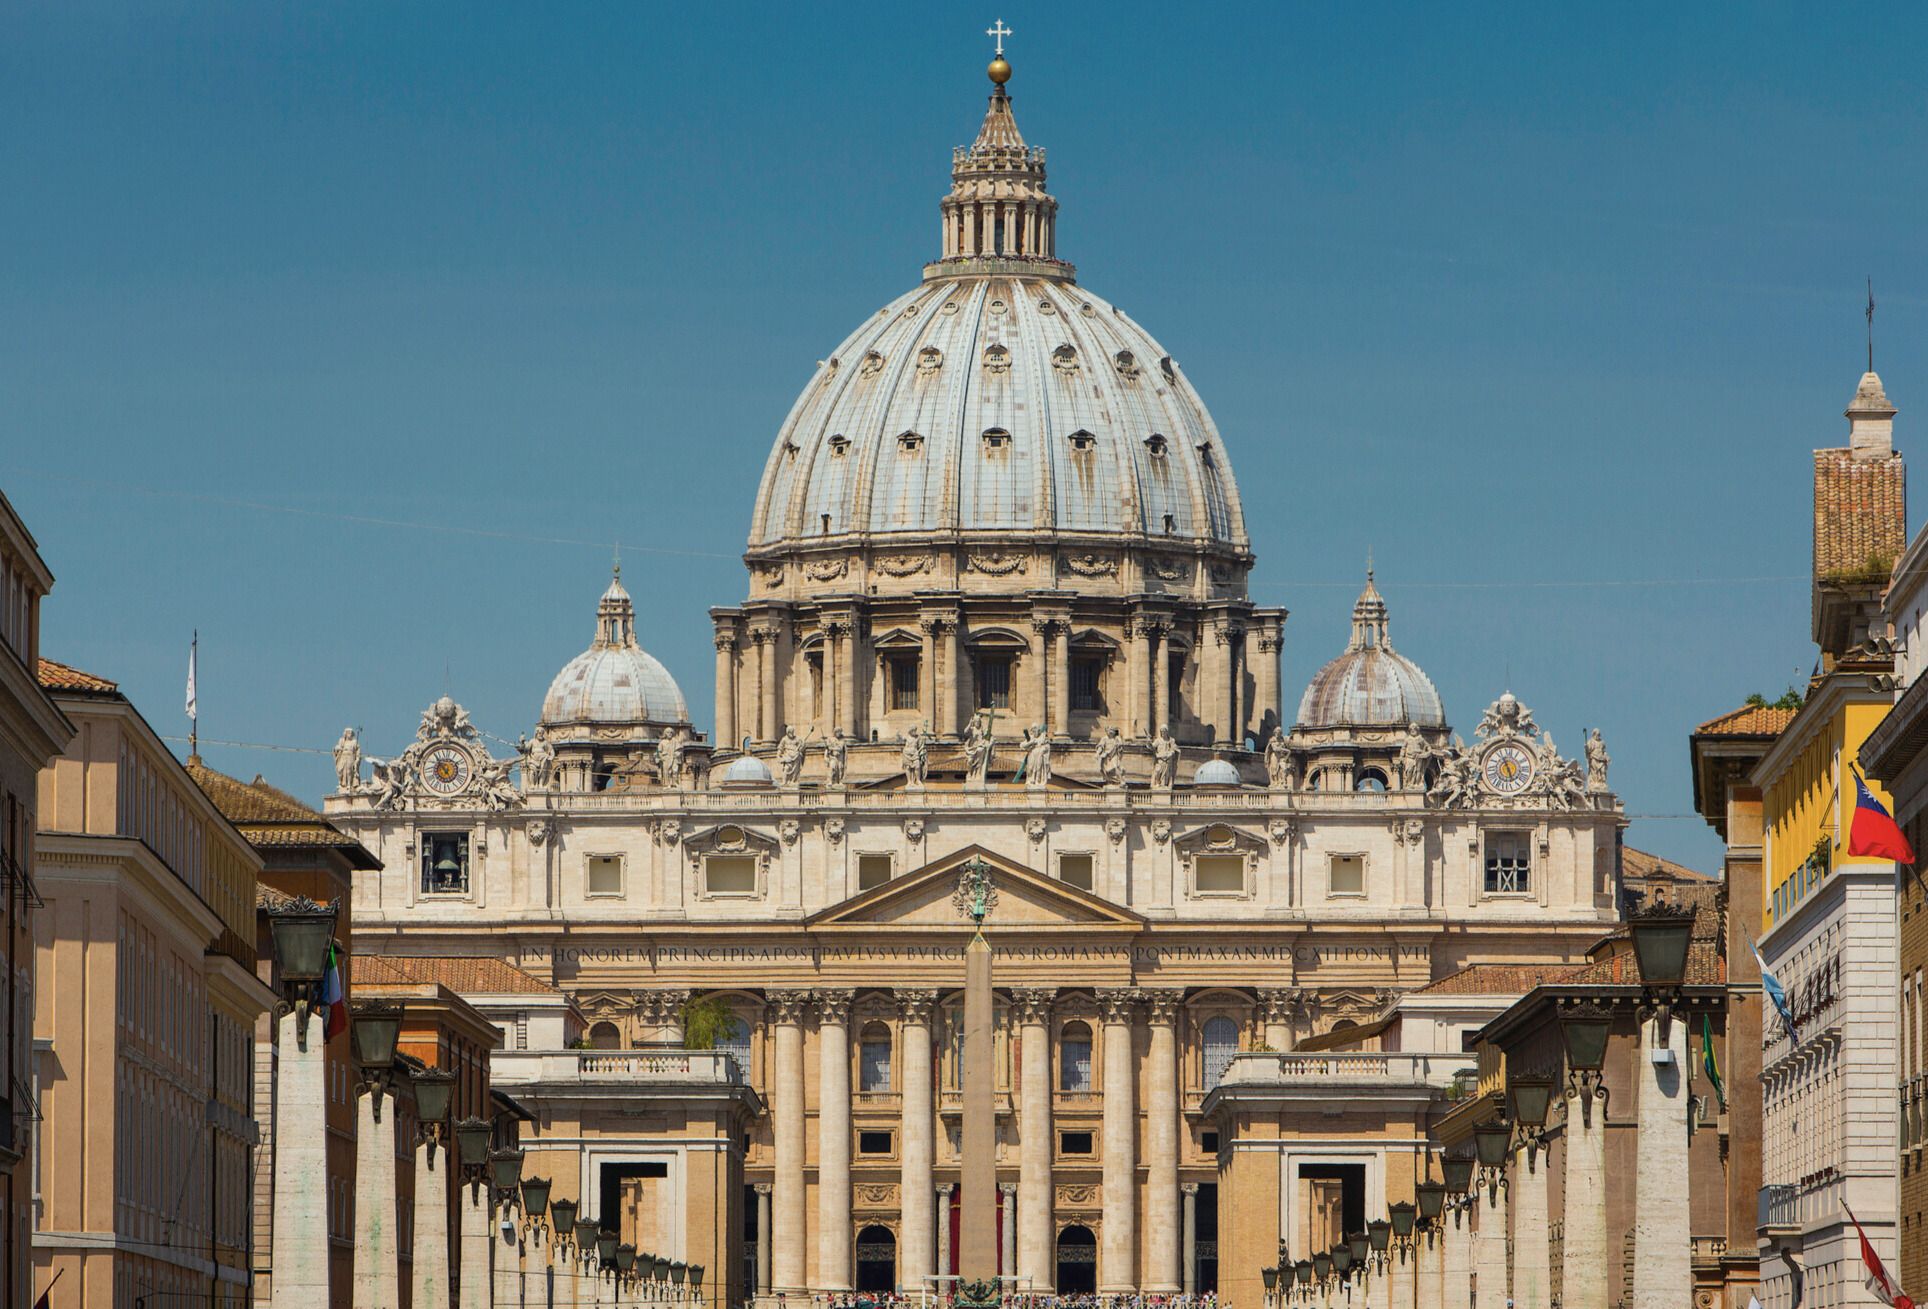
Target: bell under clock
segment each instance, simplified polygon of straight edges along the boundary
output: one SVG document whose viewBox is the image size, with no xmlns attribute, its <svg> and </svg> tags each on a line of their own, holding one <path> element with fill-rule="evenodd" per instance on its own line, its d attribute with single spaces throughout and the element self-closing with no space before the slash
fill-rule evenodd
<svg viewBox="0 0 1928 1309">
<path fill-rule="evenodd" d="M 1505 743 L 1494 747 L 1485 754 L 1481 764 L 1481 774 L 1486 785 L 1491 791 L 1504 795 L 1513 795 L 1523 791 L 1532 779 L 1536 767 L 1531 752 L 1517 744 Z"/>
<path fill-rule="evenodd" d="M 433 793 L 444 796 L 452 796 L 465 790 L 473 777 L 474 763 L 469 753 L 459 746 L 444 744 L 429 750 L 422 759 L 420 773 L 424 786 Z"/>
</svg>

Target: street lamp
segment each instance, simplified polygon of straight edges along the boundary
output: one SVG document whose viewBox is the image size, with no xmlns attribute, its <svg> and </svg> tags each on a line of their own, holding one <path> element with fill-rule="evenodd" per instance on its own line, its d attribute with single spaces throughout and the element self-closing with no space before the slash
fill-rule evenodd
<svg viewBox="0 0 1928 1309">
<path fill-rule="evenodd" d="M 688 1276 L 692 1296 L 700 1306 L 703 1302 L 701 1293 L 705 1270 L 704 1266 L 699 1264 L 689 1264 L 688 1269 Z"/>
<path fill-rule="evenodd" d="M 1628 925 L 1643 992 L 1656 1009 L 1657 1039 L 1663 1047 L 1667 1044 L 1670 1032 L 1672 1003 L 1684 981 L 1694 919 L 1694 914 L 1661 901 L 1657 901 L 1629 916 Z"/>
<path fill-rule="evenodd" d="M 488 1164 L 489 1147 L 494 1130 L 487 1120 L 471 1116 L 454 1123 L 453 1132 L 457 1147 L 459 1165 L 466 1171 L 481 1171 Z"/>
<path fill-rule="evenodd" d="M 1515 1119 L 1520 1125 L 1537 1130 L 1545 1125 L 1554 1089 L 1554 1078 L 1547 1073 L 1536 1071 L 1512 1079 L 1510 1087 Z"/>
<path fill-rule="evenodd" d="M 1488 1187 L 1496 1192 L 1498 1188 L 1506 1185 L 1505 1167 L 1512 1137 L 1512 1126 L 1504 1120 L 1494 1119 L 1478 1124 L 1473 1132 L 1482 1179 Z"/>
<path fill-rule="evenodd" d="M 1470 1190 L 1475 1162 L 1473 1157 L 1465 1155 L 1449 1155 L 1443 1157 L 1441 1162 L 1447 1190 L 1454 1196 L 1463 1196 Z"/>
<path fill-rule="evenodd" d="M 551 1201 L 549 1206 L 551 1226 L 559 1243 L 571 1243 L 579 1207 L 579 1201 L 558 1198 Z"/>
<path fill-rule="evenodd" d="M 522 1207 L 525 1223 L 539 1238 L 545 1233 L 544 1221 L 549 1211 L 549 1197 L 552 1181 L 542 1178 L 526 1178 L 521 1181 Z"/>
<path fill-rule="evenodd" d="M 417 1119 L 432 1140 L 436 1130 L 444 1126 L 448 1117 L 456 1077 L 453 1072 L 431 1068 L 415 1072 L 411 1080 Z"/>
<path fill-rule="evenodd" d="M 392 1084 L 394 1063 L 403 1015 L 402 1006 L 377 1001 L 355 1002 L 351 1011 L 353 1040 L 356 1048 L 358 1064 L 358 1089 L 369 1091 L 373 1097 L 371 1107 L 375 1122 L 380 1122 L 382 1093 Z"/>
<path fill-rule="evenodd" d="M 1323 1283 L 1333 1270 L 1334 1260 L 1331 1251 L 1315 1254 L 1312 1258 L 1312 1263 L 1317 1280 Z"/>
<path fill-rule="evenodd" d="M 330 905 L 322 905 L 304 895 L 268 908 L 273 943 L 284 1000 L 295 1012 L 298 1049 L 307 1051 L 306 1024 L 311 1005 L 319 998 L 319 988 L 326 969 L 329 948 L 333 940 L 337 911 Z"/>
<path fill-rule="evenodd" d="M 1448 1187 L 1445 1183 L 1428 1180 L 1419 1184 L 1417 1188 L 1418 1202 L 1418 1219 L 1429 1224 L 1438 1220 L 1443 1210 Z"/>
</svg>

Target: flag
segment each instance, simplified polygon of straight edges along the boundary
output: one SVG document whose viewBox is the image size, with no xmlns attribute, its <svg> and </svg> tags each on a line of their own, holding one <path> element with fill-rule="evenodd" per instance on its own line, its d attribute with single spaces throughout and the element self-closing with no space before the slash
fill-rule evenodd
<svg viewBox="0 0 1928 1309">
<path fill-rule="evenodd" d="M 192 720 L 198 721 L 198 711 L 196 683 L 197 679 L 196 672 L 198 645 L 198 630 L 191 641 L 189 666 L 187 678 L 185 703 L 187 716 Z"/>
<path fill-rule="evenodd" d="M 51 1291 L 63 1273 L 65 1269 L 57 1269 L 53 1277 L 34 1304 L 34 1309 L 49 1309 Z"/>
<path fill-rule="evenodd" d="M 1761 974 L 1764 989 L 1777 1010 L 1791 1041 L 1798 1045 L 1799 1039 L 1794 1020 L 1788 1005 L 1784 989 L 1767 966 L 1758 949 L 1757 943 L 1749 942 Z"/>
<path fill-rule="evenodd" d="M 348 1012 L 340 971 L 339 952 L 332 943 L 329 948 L 328 963 L 323 985 L 322 1002 L 326 1011 L 324 1031 L 324 1040 L 330 1040 L 348 1028 Z"/>
<path fill-rule="evenodd" d="M 1720 1109 L 1725 1112 L 1726 1106 L 1724 1086 L 1720 1073 L 1711 1034 L 1711 1020 L 1709 1014 L 1703 1013 L 1703 1063 L 1704 1069 L 1715 1091 Z"/>
<path fill-rule="evenodd" d="M 1856 1226 L 1863 1262 L 1868 1274 L 1863 1283 L 1876 1298 L 1895 1309 L 1915 1309 L 1914 1302 L 1906 1296 L 1898 1282 L 1890 1276 L 1852 1211 L 1843 1203 L 1843 1208 Z"/>
<path fill-rule="evenodd" d="M 1748 1309 L 1762 1309 L 1757 1297 L 1750 1295 L 1750 1297 Z"/>
<path fill-rule="evenodd" d="M 1856 769 L 1854 774 L 1858 795 L 1850 828 L 1847 853 L 1851 857 L 1870 857 L 1894 860 L 1899 863 L 1914 864 L 1915 857 L 1909 842 L 1887 810 L 1874 796 Z"/>
</svg>

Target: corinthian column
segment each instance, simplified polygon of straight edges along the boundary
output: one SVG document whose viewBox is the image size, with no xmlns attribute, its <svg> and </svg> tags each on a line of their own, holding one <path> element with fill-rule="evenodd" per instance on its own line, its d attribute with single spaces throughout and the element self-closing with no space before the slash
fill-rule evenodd
<svg viewBox="0 0 1928 1309">
<path fill-rule="evenodd" d="M 760 709 L 758 740 L 766 743 L 774 741 L 780 733 L 778 722 L 776 678 L 776 632 L 766 627 L 752 631 L 752 637 L 757 647 Z"/>
<path fill-rule="evenodd" d="M 852 1227 L 851 1160 L 852 1130 L 848 1021 L 851 991 L 819 991 L 818 997 L 820 1067 L 819 1071 L 818 1286 L 827 1290 L 851 1290 Z"/>
<path fill-rule="evenodd" d="M 1168 634 L 1169 628 L 1164 625 L 1154 625 L 1149 642 L 1151 665 L 1151 696 L 1152 704 L 1149 725 L 1150 734 L 1156 737 L 1159 729 L 1168 725 L 1171 696 L 1169 687 L 1170 665 Z"/>
<path fill-rule="evenodd" d="M 1272 725 L 1280 725 L 1280 686 L 1278 656 L 1280 640 L 1277 630 L 1268 623 L 1255 633 L 1257 658 L 1249 661 L 1254 683 L 1252 718 L 1254 731 L 1260 734 L 1263 746 L 1263 733 Z"/>
<path fill-rule="evenodd" d="M 757 1258 L 756 1293 L 759 1298 L 771 1296 L 773 1283 L 772 1216 L 772 1183 L 759 1182 L 752 1185 L 756 1195 L 757 1219 Z"/>
<path fill-rule="evenodd" d="M 1564 1196 L 1563 1201 L 1563 1309 L 1608 1309 L 1607 1199 L 1604 1178 L 1604 1138 L 1607 1092 L 1597 1085 L 1597 1075 L 1581 1075 L 1566 1095 Z"/>
<path fill-rule="evenodd" d="M 1132 1027 L 1136 996 L 1130 989 L 1103 989 L 1096 992 L 1102 1015 L 1103 1051 L 1102 1182 L 1104 1217 L 1098 1284 L 1100 1294 L 1123 1294 L 1135 1291 L 1137 1242 L 1136 1167 L 1137 1095 Z"/>
<path fill-rule="evenodd" d="M 1061 736 L 1068 735 L 1070 730 L 1069 645 L 1070 621 L 1061 620 L 1053 623 L 1053 646 L 1051 732 Z"/>
<path fill-rule="evenodd" d="M 1042 1293 L 1053 1288 L 1055 1277 L 1052 1168 L 1054 1149 L 1049 1023 L 1052 989 L 1013 991 L 1019 1035 L 1019 1160 L 1017 1273 L 1034 1291 Z"/>
<path fill-rule="evenodd" d="M 1157 652 L 1156 627 L 1141 617 L 1137 622 L 1135 634 L 1139 638 L 1134 670 L 1130 716 L 1135 717 L 1142 712 L 1140 729 L 1146 736 L 1156 736 L 1156 708 L 1153 699 L 1153 667 Z"/>
<path fill-rule="evenodd" d="M 902 1059 L 904 1073 L 900 1194 L 903 1230 L 899 1246 L 900 1266 L 897 1280 L 906 1288 L 921 1289 L 924 1276 L 935 1273 L 934 1258 L 935 1229 L 933 1175 L 935 1123 L 931 1023 L 936 991 L 899 989 L 895 994 L 900 1006 Z"/>
<path fill-rule="evenodd" d="M 736 639 L 733 628 L 726 627 L 720 620 L 714 638 L 716 654 L 715 691 L 715 737 L 713 749 L 736 748 L 740 744 L 737 734 L 735 703 L 735 662 Z"/>
<path fill-rule="evenodd" d="M 1148 1172 L 1145 1211 L 1149 1264 L 1140 1280 L 1141 1290 L 1154 1294 L 1170 1294 L 1179 1291 L 1180 1219 L 1178 1185 L 1178 1134 L 1180 1122 L 1175 1022 L 1182 991 L 1156 990 L 1147 993 L 1150 1030 L 1147 1066 L 1147 1120 L 1146 1131 Z"/>
<path fill-rule="evenodd" d="M 804 1107 L 804 1065 L 802 1024 L 807 996 L 804 992 L 780 991 L 768 995 L 774 1019 L 774 1071 L 771 1081 L 775 1163 L 773 1183 L 773 1290 L 801 1295 L 807 1287 Z"/>
</svg>

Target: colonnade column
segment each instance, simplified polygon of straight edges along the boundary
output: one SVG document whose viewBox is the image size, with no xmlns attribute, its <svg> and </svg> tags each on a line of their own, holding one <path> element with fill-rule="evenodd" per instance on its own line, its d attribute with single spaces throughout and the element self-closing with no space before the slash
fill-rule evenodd
<svg viewBox="0 0 1928 1309">
<path fill-rule="evenodd" d="M 1450 1213 L 1443 1217 L 1442 1284 L 1441 1309 L 1471 1309 L 1471 1279 L 1473 1266 L 1471 1225 L 1472 1207 L 1469 1199 L 1455 1198 Z"/>
<path fill-rule="evenodd" d="M 1018 1274 L 1034 1292 L 1048 1292 L 1054 1284 L 1053 1215 L 1053 1177 L 1054 1139 L 1049 1028 L 1051 989 L 1013 991 L 1019 1038 L 1019 1109 Z"/>
<path fill-rule="evenodd" d="M 757 1296 L 766 1297 L 772 1295 L 772 1245 L 772 1183 L 759 1182 L 752 1185 L 756 1195 L 757 1217 Z"/>
<path fill-rule="evenodd" d="M 941 693 L 936 661 L 937 647 L 936 638 L 937 620 L 926 614 L 919 619 L 921 642 L 918 691 L 920 716 L 924 722 L 932 724 L 934 730 L 941 732 Z M 891 694 L 887 686 L 886 695 Z"/>
<path fill-rule="evenodd" d="M 1660 1309 L 1680 1303 L 1683 1288 L 1692 1285 L 1689 1171 L 1682 1163 L 1688 1140 L 1685 1062 L 1690 1046 L 1684 1035 L 1668 1063 L 1657 1063 L 1650 1057 L 1655 1051 L 1669 1048 L 1672 1033 L 1662 1028 L 1656 1015 L 1646 1015 L 1641 1024 L 1641 1049 L 1634 1061 L 1638 1131 L 1634 1218 L 1634 1268 L 1631 1291 L 1631 1309 Z M 1678 1030 L 1670 1015 L 1666 1027 Z"/>
<path fill-rule="evenodd" d="M 935 990 L 900 990 L 896 992 L 902 1020 L 901 1033 L 903 1071 L 901 1180 L 902 1230 L 899 1247 L 899 1283 L 913 1291 L 921 1290 L 925 1276 L 935 1273 L 933 1243 L 935 1232 L 933 1176 L 935 1124 L 931 1022 L 936 994 Z"/>
<path fill-rule="evenodd" d="M 1607 1095 L 1596 1074 L 1578 1074 L 1565 1098 L 1563 1226 L 1563 1309 L 1608 1309 L 1607 1199 L 1604 1178 L 1604 1137 Z"/>
<path fill-rule="evenodd" d="M 1189 1297 L 1195 1293 L 1196 1277 L 1197 1227 L 1197 1198 L 1199 1183 L 1181 1183 L 1183 1233 L 1181 1249 L 1181 1293 Z M 1282 1267 L 1280 1271 L 1282 1278 L 1286 1270 Z"/>
<path fill-rule="evenodd" d="M 1510 1295 L 1509 1284 L 1507 1192 L 1501 1176 L 1477 1179 L 1474 1188 L 1478 1206 L 1478 1225 L 1474 1246 L 1474 1268 L 1478 1309 L 1506 1309 Z M 1667 1309 L 1679 1309 L 1678 1305 L 1670 1303 Z"/>
<path fill-rule="evenodd" d="M 714 749 L 735 748 L 740 744 L 737 733 L 735 706 L 735 662 L 736 638 L 733 631 L 719 627 L 714 636 L 716 655 L 715 688 L 715 726 Z"/>
<path fill-rule="evenodd" d="M 491 1226 L 491 1201 L 486 1184 L 464 1180 L 458 1188 L 459 1309 L 491 1309 L 494 1296 L 492 1281 L 492 1258 L 494 1242 Z"/>
<path fill-rule="evenodd" d="M 951 1183 L 937 1184 L 935 1190 L 937 1249 L 936 1273 L 939 1279 L 949 1275 L 954 1264 L 952 1250 L 950 1217 L 952 1196 L 957 1184 Z M 939 1281 L 936 1293 L 941 1298 L 949 1298 L 945 1288 L 946 1284 Z"/>
<path fill-rule="evenodd" d="M 412 1239 L 411 1302 L 415 1309 L 448 1309 L 450 1301 L 449 1230 L 449 1176 L 451 1149 L 447 1146 L 438 1147 L 437 1141 L 425 1134 L 415 1147 L 415 1200 Z"/>
<path fill-rule="evenodd" d="M 1443 1309 L 1444 1251 L 1444 1233 L 1439 1223 L 1451 1224 L 1451 1218 L 1442 1213 L 1441 1219 L 1423 1231 L 1415 1233 L 1416 1284 L 1415 1309 Z"/>
<path fill-rule="evenodd" d="M 291 1130 L 285 1127 L 276 1134 L 274 1157 L 274 1192 L 271 1252 L 275 1305 L 327 1304 L 330 1292 L 330 1249 L 326 1203 L 317 1203 L 318 1193 L 327 1190 L 327 1134 L 320 1130 Z M 311 1010 L 300 1016 L 292 1009 L 277 1017 L 279 1047 L 275 1067 L 278 1123 L 322 1124 L 326 1121 L 328 1086 L 327 1054 L 323 1020 Z"/>
<path fill-rule="evenodd" d="M 1208 619 L 1201 625 L 1197 650 L 1198 668 L 1196 685 L 1199 690 L 1196 709 L 1213 728 L 1213 742 L 1222 746 L 1230 741 L 1231 734 L 1228 699 L 1229 683 L 1229 633 L 1222 620 Z"/>
<path fill-rule="evenodd" d="M 774 1014 L 774 1070 L 771 1079 L 775 1165 L 773 1211 L 773 1291 L 802 1294 L 807 1288 L 804 1105 L 804 1046 L 802 1025 L 807 993 L 781 990 L 768 995 Z"/>
<path fill-rule="evenodd" d="M 1147 1114 L 1146 1134 L 1148 1175 L 1145 1209 L 1149 1264 L 1139 1282 L 1143 1292 L 1167 1295 L 1179 1291 L 1180 1238 L 1178 1178 L 1178 1133 L 1180 1118 L 1177 1080 L 1176 1017 L 1183 992 L 1175 990 L 1147 991 L 1149 1027 L 1146 1104 Z"/>
<path fill-rule="evenodd" d="M 1098 1278 L 1099 1294 L 1127 1294 L 1136 1292 L 1135 1262 L 1137 1250 L 1136 1191 L 1137 1090 L 1132 1028 L 1136 997 L 1130 989 L 1100 989 L 1096 994 L 1102 1017 L 1103 1061 L 1102 1169 L 1101 1176 L 1104 1219 Z"/>
<path fill-rule="evenodd" d="M 1018 1184 L 1001 1181 L 998 1186 L 1001 1197 L 1000 1257 L 998 1262 L 999 1276 L 1014 1276 L 1016 1267 Z"/>
<path fill-rule="evenodd" d="M 1070 731 L 1070 709 L 1069 648 L 1070 624 L 1068 620 L 1059 620 L 1053 624 L 1053 666 L 1052 670 L 1053 690 L 1050 729 L 1055 735 L 1068 736 Z"/>
<path fill-rule="evenodd" d="M 385 1121 L 382 1112 L 382 1088 L 378 1085 L 361 1089 L 357 1095 L 357 1192 L 354 1205 L 356 1233 L 353 1280 L 354 1302 L 359 1309 L 397 1309 L 400 1302 L 395 1140 L 396 1104 L 390 1103 Z"/>
<path fill-rule="evenodd" d="M 818 991 L 817 1002 L 819 1023 L 818 1274 L 814 1284 L 826 1290 L 851 1290 L 852 1213 L 851 1166 L 852 1126 L 848 1022 L 852 991 Z"/>
<path fill-rule="evenodd" d="M 1514 1152 L 1513 1184 L 1514 1208 L 1513 1300 L 1517 1309 L 1549 1309 L 1551 1270 L 1549 1221 L 1548 1152 L 1536 1139 L 1520 1145 Z"/>
<path fill-rule="evenodd" d="M 1416 1309 L 1416 1271 L 1417 1247 L 1408 1243 L 1391 1250 L 1387 1257 L 1390 1261 L 1389 1275 L 1390 1309 Z"/>
</svg>

